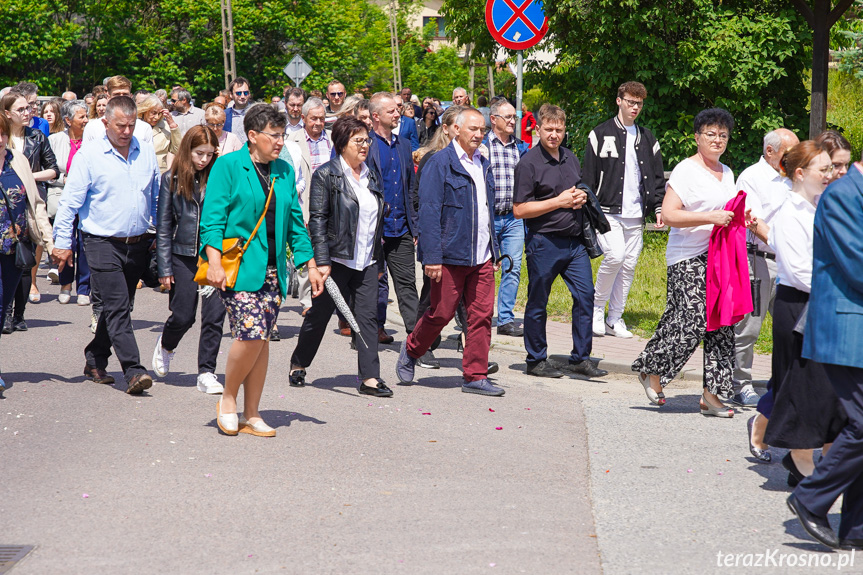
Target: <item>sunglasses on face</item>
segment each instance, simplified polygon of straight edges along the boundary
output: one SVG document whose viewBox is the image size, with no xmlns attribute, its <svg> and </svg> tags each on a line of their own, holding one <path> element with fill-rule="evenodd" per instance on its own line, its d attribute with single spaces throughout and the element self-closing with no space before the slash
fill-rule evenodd
<svg viewBox="0 0 863 575">
<path fill-rule="evenodd" d="M 251 93 L 247 90 L 248 91 L 238 91 L 234 92 L 235 95 L 240 96 L 249 96 L 250 94 Z"/>
<path fill-rule="evenodd" d="M 331 97 L 343 97 L 345 94 L 345 92 L 330 92 L 328 95 Z"/>
</svg>

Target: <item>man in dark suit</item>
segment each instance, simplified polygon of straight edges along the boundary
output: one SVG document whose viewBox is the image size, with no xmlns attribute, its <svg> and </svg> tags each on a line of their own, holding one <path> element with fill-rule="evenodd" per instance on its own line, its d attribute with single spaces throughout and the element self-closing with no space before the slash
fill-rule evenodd
<svg viewBox="0 0 863 575">
<path fill-rule="evenodd" d="M 399 100 L 396 100 L 399 113 L 402 114 L 398 125 L 393 131 L 403 140 L 408 141 L 412 152 L 419 149 L 419 140 L 416 122 L 414 118 L 404 114 L 405 108 L 412 105 L 410 103 L 406 104 L 402 104 Z"/>
<path fill-rule="evenodd" d="M 367 161 L 369 168 L 379 173 L 384 191 L 384 199 L 389 209 L 385 215 L 383 235 L 385 260 L 394 283 L 399 307 L 407 333 L 412 333 L 417 320 L 418 296 L 415 271 L 416 262 L 415 247 L 418 234 L 418 222 L 417 217 L 418 199 L 412 185 L 414 174 L 411 145 L 392 131 L 398 126 L 400 117 L 395 96 L 388 92 L 377 92 L 370 99 L 370 110 L 373 127 L 372 140 Z"/>
<path fill-rule="evenodd" d="M 820 200 L 815 218 L 812 282 L 807 322 L 804 338 L 803 356 L 822 363 L 849 420 L 811 476 L 804 479 L 788 499 L 788 504 L 808 533 L 831 548 L 863 549 L 863 277 L 860 273 L 860 259 L 863 252 L 863 237 L 858 229 L 863 217 L 863 164 L 858 162 L 841 178 L 828 187 Z M 840 495 L 844 495 L 838 538 L 827 521 L 828 511 Z"/>
</svg>

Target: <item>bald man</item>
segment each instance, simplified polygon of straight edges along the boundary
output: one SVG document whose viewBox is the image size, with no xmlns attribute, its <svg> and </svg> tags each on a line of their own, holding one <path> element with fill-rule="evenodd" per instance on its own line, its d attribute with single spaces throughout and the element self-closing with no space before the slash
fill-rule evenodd
<svg viewBox="0 0 863 575">
<path fill-rule="evenodd" d="M 65 91 L 61 96 L 62 99 L 68 101 L 74 101 L 78 99 L 76 94 L 74 92 L 70 91 Z"/>
<path fill-rule="evenodd" d="M 754 354 L 754 345 L 760 332 L 763 319 L 768 311 L 772 311 L 777 271 L 774 251 L 764 242 L 748 231 L 747 244 L 750 255 L 750 276 L 760 279 L 760 315 L 747 314 L 735 327 L 735 349 L 734 394 L 732 401 L 738 405 L 755 406 L 760 398 L 752 386 L 751 371 Z M 752 215 L 770 226 L 773 218 L 791 192 L 791 181 L 781 174 L 780 161 L 786 150 L 800 142 L 798 137 L 788 129 L 780 128 L 766 134 L 763 143 L 763 154 L 758 163 L 745 169 L 738 177 L 737 189 L 747 192 L 746 206 L 751 209 Z"/>
</svg>

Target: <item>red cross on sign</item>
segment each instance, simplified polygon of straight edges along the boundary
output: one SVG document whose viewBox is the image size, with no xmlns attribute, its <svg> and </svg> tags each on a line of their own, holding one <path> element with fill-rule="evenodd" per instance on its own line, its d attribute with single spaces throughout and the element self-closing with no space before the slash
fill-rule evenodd
<svg viewBox="0 0 863 575">
<path fill-rule="evenodd" d="M 534 46 L 544 37 L 548 30 L 548 21 L 545 16 L 541 0 L 487 0 L 485 17 L 488 29 L 494 39 L 503 46 L 515 50 L 522 50 Z"/>
</svg>

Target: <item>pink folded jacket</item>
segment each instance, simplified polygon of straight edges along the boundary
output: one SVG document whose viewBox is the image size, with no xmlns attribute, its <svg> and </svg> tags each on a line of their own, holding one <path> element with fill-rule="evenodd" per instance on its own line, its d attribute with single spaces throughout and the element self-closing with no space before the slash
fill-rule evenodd
<svg viewBox="0 0 863 575">
<path fill-rule="evenodd" d="M 746 244 L 745 209 L 746 192 L 741 191 L 725 205 L 725 210 L 735 212 L 731 222 L 725 227 L 715 226 L 710 236 L 707 266 L 706 289 L 706 302 L 707 310 L 706 327 L 707 331 L 714 331 L 724 326 L 732 326 L 753 310 Z"/>
</svg>

